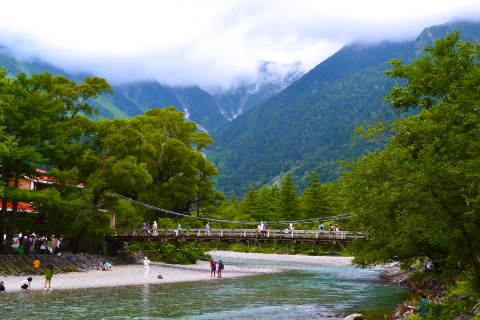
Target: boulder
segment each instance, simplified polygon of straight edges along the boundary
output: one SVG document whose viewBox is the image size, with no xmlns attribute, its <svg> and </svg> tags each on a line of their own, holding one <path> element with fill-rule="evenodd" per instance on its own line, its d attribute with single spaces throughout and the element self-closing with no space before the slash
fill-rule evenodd
<svg viewBox="0 0 480 320">
<path fill-rule="evenodd" d="M 353 314 L 349 315 L 342 320 L 364 320 L 364 316 L 363 318 L 362 314 Z"/>
</svg>

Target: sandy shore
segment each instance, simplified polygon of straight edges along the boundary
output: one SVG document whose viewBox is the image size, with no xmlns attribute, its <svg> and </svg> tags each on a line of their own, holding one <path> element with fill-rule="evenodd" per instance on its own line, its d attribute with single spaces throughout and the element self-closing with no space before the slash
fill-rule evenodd
<svg viewBox="0 0 480 320">
<path fill-rule="evenodd" d="M 52 280 L 52 289 L 58 290 L 128 286 L 133 285 L 155 284 L 181 282 L 200 281 L 212 281 L 217 278 L 210 277 L 209 261 L 200 261 L 193 265 L 174 265 L 162 263 L 150 263 L 148 276 L 144 278 L 145 270 L 143 264 L 120 266 L 114 266 L 111 271 L 105 271 L 93 270 L 85 272 L 75 272 L 64 274 L 55 274 Z M 232 259 L 280 261 L 304 263 L 326 266 L 344 266 L 351 265 L 351 257 L 322 257 L 269 254 L 243 253 L 223 251 L 213 251 L 209 252 L 215 260 L 222 259 Z M 226 279 L 282 272 L 281 268 L 247 265 L 226 265 L 222 278 Z M 22 277 L 16 276 L 6 276 L 0 277 L 0 281 L 4 281 L 7 292 L 20 291 L 20 282 L 28 277 L 28 275 Z M 44 276 L 32 276 L 32 290 L 44 290 Z M 161 275 L 162 279 L 157 278 Z"/>
<path fill-rule="evenodd" d="M 291 255 L 285 254 L 273 254 L 251 253 L 245 253 L 225 251 L 212 251 L 208 253 L 216 260 L 226 258 L 248 260 L 280 261 L 285 262 L 320 265 L 323 266 L 348 266 L 352 265 L 352 261 L 353 257 L 324 256 Z"/>
</svg>

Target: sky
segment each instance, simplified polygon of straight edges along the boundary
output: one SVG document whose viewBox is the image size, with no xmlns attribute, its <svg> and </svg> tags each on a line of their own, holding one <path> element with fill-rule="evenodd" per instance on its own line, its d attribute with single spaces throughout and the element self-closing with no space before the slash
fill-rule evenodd
<svg viewBox="0 0 480 320">
<path fill-rule="evenodd" d="M 480 21 L 480 0 L 405 0 L 401 1 L 355 0 L 177 0 L 173 1 L 157 0 L 116 1 L 106 0 L 20 0 L 3 2 L 0 20 L 0 44 L 5 46 L 22 59 L 37 57 L 71 72 L 88 72 L 105 79 L 112 84 L 146 80 L 154 80 L 170 86 L 199 86 L 207 90 L 213 88 L 229 88 L 242 81 L 257 81 L 259 67 L 268 61 L 271 73 L 282 75 L 296 67 L 306 73 L 348 43 L 360 41 L 368 42 L 413 40 L 426 27 L 460 19 Z"/>
</svg>

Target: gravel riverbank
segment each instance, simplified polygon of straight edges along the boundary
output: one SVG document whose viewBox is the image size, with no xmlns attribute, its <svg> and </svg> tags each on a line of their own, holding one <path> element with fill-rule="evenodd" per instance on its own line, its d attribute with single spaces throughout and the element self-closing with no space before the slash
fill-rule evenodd
<svg viewBox="0 0 480 320">
<path fill-rule="evenodd" d="M 193 265 L 176 265 L 152 262 L 149 267 L 148 277 L 144 277 L 145 271 L 143 264 L 139 262 L 134 264 L 113 266 L 112 271 L 89 270 L 84 272 L 74 272 L 55 274 L 52 279 L 52 290 L 71 290 L 89 288 L 112 287 L 151 284 L 197 281 L 212 281 L 216 279 L 210 276 L 209 261 L 200 261 Z M 252 259 L 257 260 L 282 261 L 334 266 L 344 266 L 351 265 L 351 258 L 343 257 L 319 257 L 313 256 L 245 253 L 222 251 L 212 251 L 208 253 L 216 260 L 228 258 L 245 260 Z M 227 278 L 225 279 L 281 272 L 281 268 L 245 265 L 226 265 L 222 278 Z M 7 292 L 20 291 L 20 283 L 29 276 L 33 277 L 32 290 L 44 290 L 44 280 L 43 276 L 24 275 L 22 276 L 0 276 L 0 281 L 4 281 Z"/>
</svg>

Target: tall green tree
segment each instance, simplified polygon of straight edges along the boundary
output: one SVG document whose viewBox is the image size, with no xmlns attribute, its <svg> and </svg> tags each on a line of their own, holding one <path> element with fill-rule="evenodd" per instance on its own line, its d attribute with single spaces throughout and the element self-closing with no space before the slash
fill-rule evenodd
<svg viewBox="0 0 480 320">
<path fill-rule="evenodd" d="M 268 221 L 273 222 L 282 220 L 280 214 L 277 209 L 279 209 L 277 205 L 279 200 L 279 196 L 280 190 L 278 186 L 274 185 L 272 187 L 264 186 L 258 190 L 257 215 L 258 213 L 257 221 Z"/>
<path fill-rule="evenodd" d="M 319 182 L 319 174 L 315 172 L 310 172 L 310 185 L 305 190 L 300 200 L 302 211 L 301 219 L 310 219 L 315 218 L 333 216 L 333 206 L 331 202 L 331 197 L 326 186 Z"/>
<path fill-rule="evenodd" d="M 344 187 L 342 192 L 346 196 L 349 210 L 356 213 L 355 220 L 357 228 L 368 233 L 368 239 L 356 243 L 358 254 L 354 260 L 362 265 L 398 260 L 404 262 L 426 256 L 431 257 L 440 267 L 457 268 L 458 264 L 471 268 L 480 281 L 480 235 L 477 230 L 480 223 L 480 175 L 477 170 L 480 163 L 477 150 L 480 146 L 480 92 L 480 45 L 461 41 L 459 32 L 455 32 L 425 49 L 425 55 L 405 66 L 402 61 L 392 60 L 394 69 L 386 73 L 395 78 L 405 78 L 409 81 L 404 87 L 396 86 L 386 99 L 395 108 L 404 110 L 419 109 L 419 114 L 398 121 L 391 127 L 397 132 L 384 151 L 372 153 L 351 165 L 352 171 L 346 173 L 342 181 Z"/>
<path fill-rule="evenodd" d="M 213 177 L 218 174 L 218 170 L 204 157 L 203 150 L 214 142 L 209 135 L 203 132 L 198 132 L 195 123 L 184 119 L 184 114 L 173 107 L 169 107 L 165 109 L 153 109 L 146 112 L 144 116 L 139 116 L 132 119 L 132 123 L 139 131 L 142 137 L 145 151 L 138 155 L 139 159 L 147 165 L 149 172 L 152 177 L 152 182 L 144 192 L 138 194 L 139 199 L 161 208 L 178 212 L 204 211 L 210 206 L 218 203 L 224 199 L 224 195 L 214 189 Z"/>
<path fill-rule="evenodd" d="M 295 183 L 290 172 L 288 172 L 285 176 L 281 183 L 281 188 L 279 193 L 278 206 L 278 211 L 282 220 L 285 221 L 291 221 L 299 219 L 301 215 L 299 206 L 299 202 Z"/>
<path fill-rule="evenodd" d="M 48 219 L 52 230 L 58 229 L 66 233 L 74 239 L 74 250 L 78 251 L 92 243 L 98 243 L 105 235 L 110 233 L 110 217 L 113 213 L 123 209 L 130 211 L 129 207 L 119 204 L 121 199 L 115 196 L 114 193 L 129 194 L 141 192 L 153 181 L 146 165 L 134 155 L 142 150 L 142 137 L 127 119 L 115 119 L 113 120 L 102 120 L 96 123 L 88 142 L 89 147 L 84 150 L 71 164 L 76 170 L 76 180 L 68 180 L 65 175 L 66 171 L 59 174 L 56 170 L 52 170 L 58 180 L 62 182 L 56 185 L 55 189 L 60 192 L 60 196 L 63 201 L 52 203 L 46 208 L 50 213 L 55 215 L 55 219 Z M 75 187 L 79 182 L 83 183 L 82 188 Z M 73 189 L 71 185 L 71 181 L 77 181 Z"/>
<path fill-rule="evenodd" d="M 259 191 L 254 188 L 255 187 L 250 187 L 248 192 L 247 192 L 242 200 L 239 205 L 239 208 L 244 215 L 247 215 L 252 217 L 256 220 L 258 221 L 259 217 L 261 216 L 257 210 L 258 206 L 259 195 Z M 263 216 L 261 219 L 263 220 Z"/>
<path fill-rule="evenodd" d="M 2 167 L 1 176 L 6 187 L 3 192 L 2 221 L 6 214 L 7 208 L 5 204 L 9 199 L 12 203 L 12 209 L 8 217 L 10 224 L 7 234 L 7 249 L 11 245 L 16 226 L 18 207 L 18 202 L 27 202 L 35 200 L 36 195 L 32 192 L 27 192 L 19 187 L 19 179 L 24 176 L 32 179 L 38 176 L 37 167 L 52 167 L 65 162 L 66 146 L 79 143 L 82 135 L 73 119 L 83 115 L 91 115 L 93 110 L 86 102 L 89 98 L 93 98 L 104 92 L 111 92 L 111 88 L 105 80 L 98 78 L 86 78 L 84 82 L 80 84 L 61 76 L 52 76 L 49 72 L 28 77 L 24 74 L 19 74 L 9 81 L 4 81 L 1 91 L 5 116 L 0 124 L 13 147 L 2 159 Z"/>
</svg>

